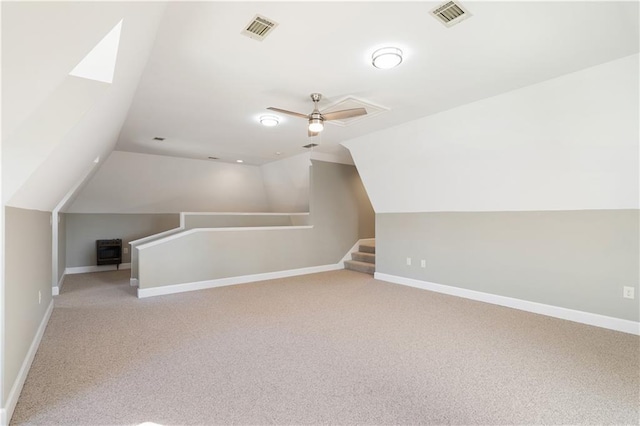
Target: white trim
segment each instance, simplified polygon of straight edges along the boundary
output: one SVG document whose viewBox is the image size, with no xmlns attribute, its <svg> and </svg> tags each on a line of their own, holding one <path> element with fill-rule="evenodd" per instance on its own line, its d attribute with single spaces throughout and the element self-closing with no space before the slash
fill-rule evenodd
<svg viewBox="0 0 640 426">
<path fill-rule="evenodd" d="M 343 262 L 347 260 L 351 260 L 351 254 L 357 251 L 361 241 L 363 240 L 358 240 L 344 256 L 341 260 L 340 262 Z"/>
<path fill-rule="evenodd" d="M 265 212 L 180 212 L 180 228 L 182 229 L 186 228 L 186 215 L 193 216 L 290 216 L 308 216 L 311 214 L 309 212 L 287 213 Z"/>
<path fill-rule="evenodd" d="M 202 232 L 222 232 L 245 231 L 261 231 L 284 230 L 314 229 L 312 225 L 306 225 L 304 226 L 278 226 L 256 227 L 238 227 L 216 228 L 195 228 L 187 230 L 183 232 L 152 241 L 137 247 L 138 250 L 141 250 L 176 239 L 192 234 Z"/>
<path fill-rule="evenodd" d="M 121 263 L 117 269 L 115 265 L 101 265 L 99 266 L 95 265 L 91 266 L 71 267 L 67 267 L 65 270 L 65 275 L 70 274 L 74 274 L 94 272 L 114 271 L 118 269 L 121 270 L 126 270 L 131 269 L 131 263 Z"/>
<path fill-rule="evenodd" d="M 160 233 L 149 236 L 142 238 L 129 242 L 129 246 L 133 246 L 147 242 L 154 239 L 159 238 L 179 232 L 185 229 L 181 225 L 180 227 L 161 232 Z"/>
<path fill-rule="evenodd" d="M 64 281 L 65 275 L 64 273 L 60 278 L 57 284 L 57 286 L 54 286 L 52 289 L 52 296 L 57 296 L 59 295 Z"/>
<path fill-rule="evenodd" d="M 38 329 L 20 369 L 18 374 L 8 395 L 6 405 L 3 409 L 0 420 L 0 424 L 4 426 L 10 421 L 17 403 L 21 391 L 25 382 L 30 368 L 37 351 L 43 335 L 53 310 L 54 304 L 52 299 L 40 324 Z"/>
<path fill-rule="evenodd" d="M 636 335 L 640 335 L 640 322 L 622 319 L 540 303 L 482 292 L 456 287 L 376 272 L 374 278 L 392 283 L 399 284 L 445 294 L 502 306 L 548 316 L 622 332 Z"/>
<path fill-rule="evenodd" d="M 344 256 L 341 260 L 340 262 L 343 262 L 347 260 L 351 260 L 351 254 L 358 251 L 360 244 L 361 244 L 366 241 L 372 240 L 374 239 L 359 239 Z"/>
<path fill-rule="evenodd" d="M 322 153 L 315 151 L 313 151 L 310 156 L 310 160 L 314 160 L 319 161 L 334 163 L 350 165 L 355 165 L 349 150 L 349 158 L 347 158 L 343 155 L 326 153 Z"/>
<path fill-rule="evenodd" d="M 138 279 L 136 278 L 130 278 L 130 286 L 135 287 L 139 286 L 138 285 Z"/>
<path fill-rule="evenodd" d="M 213 288 L 254 282 L 309 274 L 314 273 L 345 269 L 341 261 L 340 263 L 309 267 L 297 269 L 247 275 L 195 282 L 171 285 L 149 288 L 138 288 L 137 292 L 138 298 L 142 298 L 179 293 Z"/>
<path fill-rule="evenodd" d="M 231 215 L 240 216 L 295 216 L 308 215 L 311 213 L 307 212 L 287 213 L 285 212 L 281 213 L 273 212 L 181 212 L 181 215 L 194 215 L 198 216 L 217 215 L 226 215 L 233 216 Z"/>
</svg>

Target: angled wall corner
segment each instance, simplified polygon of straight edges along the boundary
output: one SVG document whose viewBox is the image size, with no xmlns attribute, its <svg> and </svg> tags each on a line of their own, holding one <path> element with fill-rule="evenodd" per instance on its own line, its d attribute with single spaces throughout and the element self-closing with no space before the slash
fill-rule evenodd
<svg viewBox="0 0 640 426">
<path fill-rule="evenodd" d="M 309 178 L 311 163 L 311 153 L 307 152 L 301 154 L 265 164 L 260 167 L 262 178 L 266 192 L 270 211 L 277 212 L 309 212 Z"/>
<path fill-rule="evenodd" d="M 28 206 L 30 197 L 36 196 L 25 186 L 30 178 L 82 118 L 105 93 L 110 86 L 106 83 L 73 77 L 67 77 L 64 81 L 28 119 L 23 122 L 16 132 L 3 142 L 2 172 L 3 176 L 3 203 L 17 207 Z"/>
<path fill-rule="evenodd" d="M 2 104 L 12 106 L 2 110 L 3 130 L 3 153 L 2 164 L 3 202 L 13 207 L 52 211 L 87 170 L 87 165 L 98 155 L 105 158 L 113 149 L 154 41 L 156 32 L 166 5 L 159 3 L 135 3 L 127 2 L 83 4 L 79 2 L 63 3 L 21 4 L 3 5 L 2 12 L 2 85 L 11 89 L 2 93 Z M 80 72 L 98 57 L 102 57 L 102 76 L 93 76 Z M 9 120 L 10 128 L 4 129 L 5 119 Z"/>
</svg>

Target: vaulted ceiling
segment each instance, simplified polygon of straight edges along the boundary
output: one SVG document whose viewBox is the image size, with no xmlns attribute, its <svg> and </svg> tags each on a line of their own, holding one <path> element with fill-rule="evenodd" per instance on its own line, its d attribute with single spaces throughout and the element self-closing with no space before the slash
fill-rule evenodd
<svg viewBox="0 0 640 426">
<path fill-rule="evenodd" d="M 95 166 L 94 160 L 115 150 L 202 159 L 213 156 L 222 161 L 258 165 L 306 151 L 302 146 L 313 142 L 320 153 L 349 156 L 340 143 L 363 135 L 638 52 L 638 2 L 495 2 L 461 1 L 473 16 L 448 29 L 429 13 L 442 2 L 263 2 L 2 2 L 2 71 L 3 201 L 11 205 L 50 210 Z M 266 129 L 257 120 L 271 106 L 308 114 L 314 107 L 308 95 L 313 92 L 323 93 L 322 110 L 350 96 L 383 107 L 383 112 L 343 127 L 328 123 L 318 137 L 308 138 L 305 120 L 280 114 L 280 126 Z M 68 74 L 122 20 L 122 30 L 112 83 L 88 82 Z M 383 46 L 398 46 L 405 54 L 401 66 L 387 71 L 371 66 L 371 52 Z M 257 13 L 279 23 L 267 38 L 259 42 L 240 33 Z"/>
<path fill-rule="evenodd" d="M 448 29 L 429 12 L 441 2 L 176 2 L 168 5 L 116 149 L 195 158 L 220 157 L 222 161 L 244 160 L 248 164 L 262 164 L 278 158 L 276 151 L 286 156 L 297 154 L 310 142 L 319 143 L 319 152 L 336 152 L 345 140 L 637 52 L 637 5 L 628 3 L 567 2 L 462 2 L 473 16 Z M 270 105 L 307 114 L 314 108 L 309 96 L 313 91 L 324 94 L 321 109 L 350 96 L 387 108 L 385 112 L 344 127 L 328 124 L 320 135 L 309 140 L 305 120 L 280 114 L 281 124 L 273 129 L 259 126 L 258 119 Z M 396 46 L 404 51 L 404 62 L 396 69 L 382 70 L 371 66 L 371 52 L 383 46 Z M 240 33 L 257 13 L 280 24 L 261 42 Z M 159 143 L 154 137 L 167 138 Z"/>
</svg>

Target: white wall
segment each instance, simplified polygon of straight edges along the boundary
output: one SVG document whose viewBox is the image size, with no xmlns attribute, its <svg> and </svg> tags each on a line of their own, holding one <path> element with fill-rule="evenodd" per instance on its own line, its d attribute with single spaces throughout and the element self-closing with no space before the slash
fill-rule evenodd
<svg viewBox="0 0 640 426">
<path fill-rule="evenodd" d="M 272 162 L 261 166 L 262 176 L 269 203 L 270 211 L 277 212 L 309 212 L 309 168 L 311 165 L 311 153 L 305 153 L 299 155 Z"/>
<path fill-rule="evenodd" d="M 3 203 L 17 207 L 51 211 L 74 184 L 82 178 L 96 157 L 108 154 L 114 146 L 154 40 L 156 31 L 165 7 L 163 3 L 104 2 L 96 3 L 68 2 L 33 3 L 16 2 L 2 4 L 2 104 L 11 108 L 2 108 L 3 161 L 2 165 L 3 185 Z M 121 19 L 123 24 L 113 83 L 100 83 L 67 75 L 84 57 Z"/>
<path fill-rule="evenodd" d="M 183 211 L 260 212 L 269 208 L 260 168 L 256 166 L 221 163 L 206 161 L 118 151 L 114 151 L 77 197 L 67 210 L 71 213 L 175 213 Z"/>
<path fill-rule="evenodd" d="M 638 167 L 639 91 L 638 54 L 553 79 L 352 140 L 343 144 L 350 150 L 376 212 L 487 211 L 609 209 L 638 208 Z"/>
</svg>

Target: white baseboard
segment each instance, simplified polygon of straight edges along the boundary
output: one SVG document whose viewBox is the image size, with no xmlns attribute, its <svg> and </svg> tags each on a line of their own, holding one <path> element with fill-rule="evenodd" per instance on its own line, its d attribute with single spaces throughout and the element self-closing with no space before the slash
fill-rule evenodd
<svg viewBox="0 0 640 426">
<path fill-rule="evenodd" d="M 336 270 L 344 269 L 343 262 L 338 263 L 290 270 L 288 270 L 225 278 L 165 286 L 149 288 L 138 288 L 137 292 L 138 298 L 143 298 L 155 296 L 172 294 L 204 289 L 248 283 L 259 281 L 289 277 Z"/>
<path fill-rule="evenodd" d="M 627 333 L 636 335 L 640 335 L 640 322 L 631 321 L 602 315 L 524 300 L 456 287 L 376 272 L 373 278 L 385 281 L 464 298 L 498 305 L 534 313 L 571 321 Z"/>
<path fill-rule="evenodd" d="M 123 270 L 131 269 L 131 263 L 121 263 L 117 269 L 115 265 L 104 265 L 98 266 L 94 265 L 90 266 L 74 267 L 67 267 L 65 270 L 65 274 L 74 274 L 95 272 L 114 271 L 118 269 Z"/>
<path fill-rule="evenodd" d="M 130 286 L 135 287 L 139 286 L 138 285 L 138 279 L 136 278 L 130 278 Z"/>
<path fill-rule="evenodd" d="M 0 425 L 4 426 L 8 424 L 12 416 L 22 389 L 26 379 L 32 363 L 53 310 L 54 303 L 52 299 L 34 337 L 28 352 L 23 362 L 15 381 L 8 394 L 5 407 L 0 411 Z"/>
<path fill-rule="evenodd" d="M 361 239 L 357 241 L 356 242 L 352 247 L 344 256 L 340 261 L 342 263 L 347 260 L 351 260 L 351 255 L 353 252 L 357 252 L 360 244 L 361 244 L 362 241 L 366 241 Z"/>
<path fill-rule="evenodd" d="M 65 276 L 65 274 L 63 274 L 61 278 L 59 280 L 56 286 L 52 288 L 52 296 L 57 296 L 60 294 L 64 280 Z"/>
</svg>

